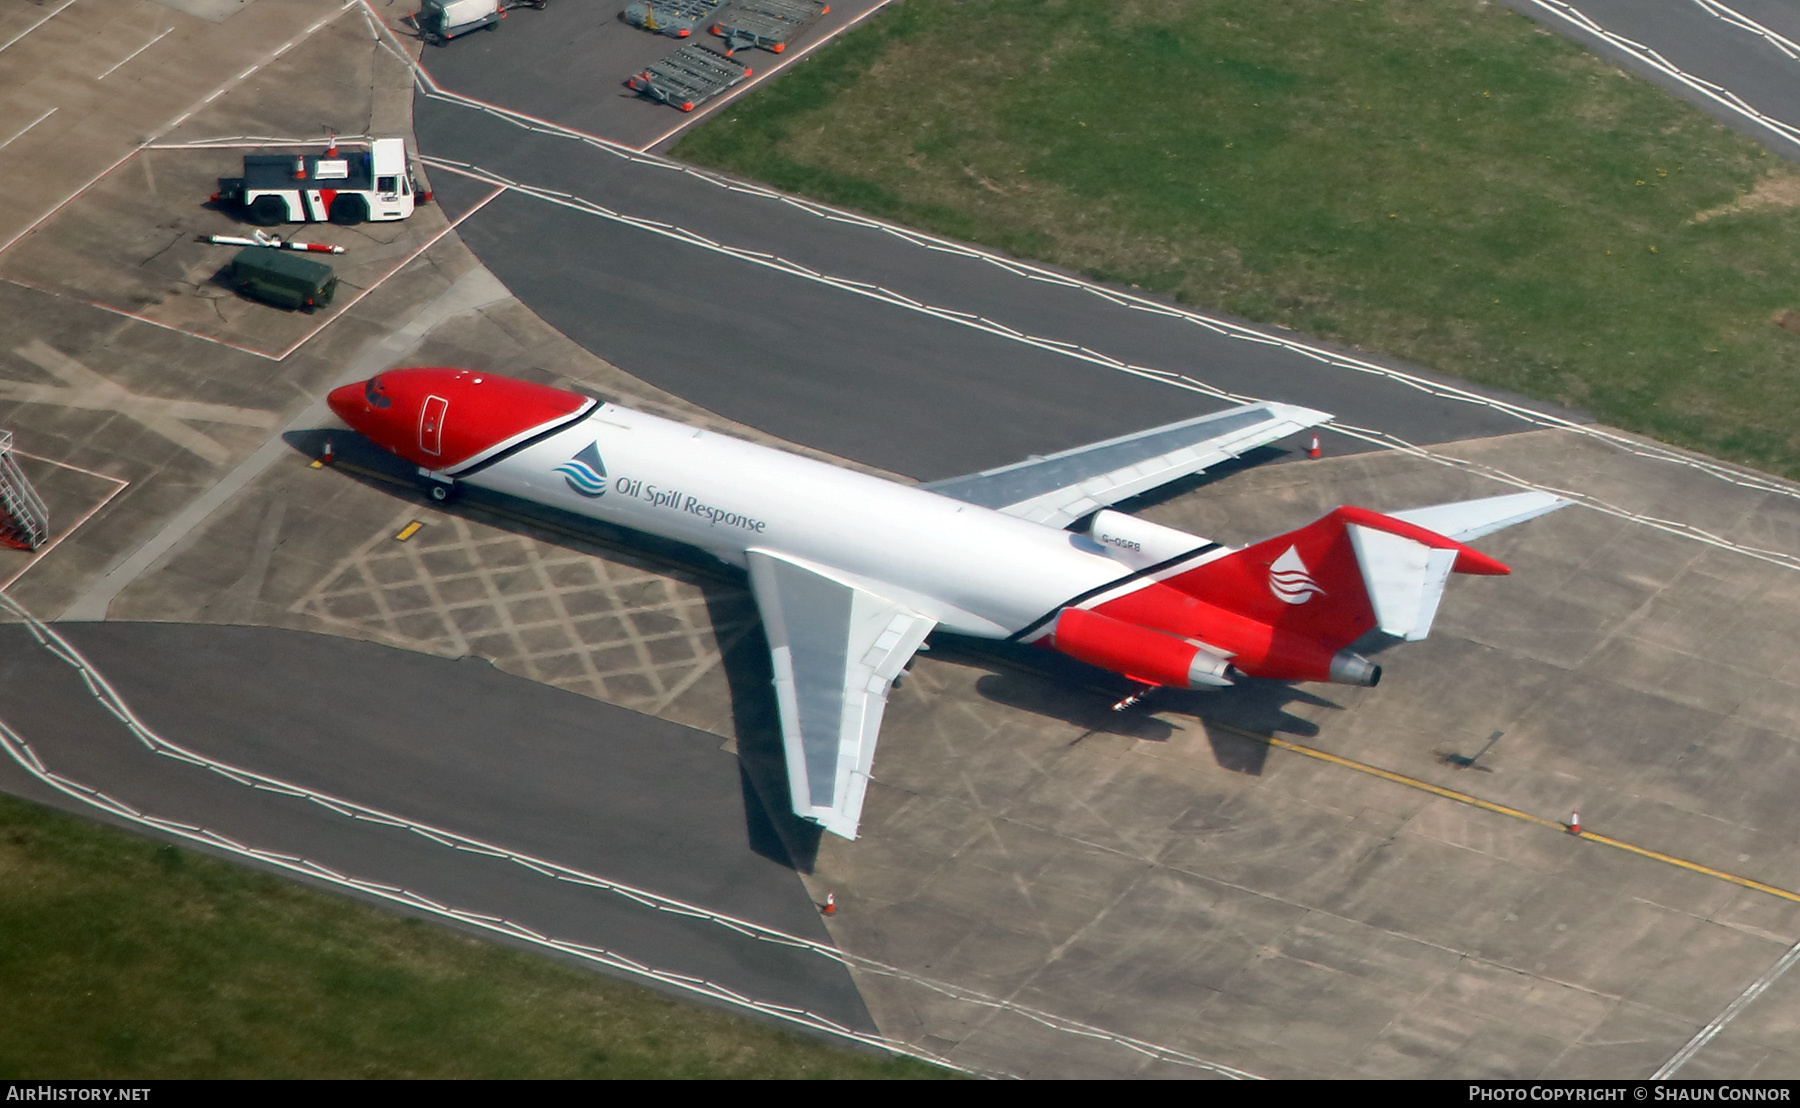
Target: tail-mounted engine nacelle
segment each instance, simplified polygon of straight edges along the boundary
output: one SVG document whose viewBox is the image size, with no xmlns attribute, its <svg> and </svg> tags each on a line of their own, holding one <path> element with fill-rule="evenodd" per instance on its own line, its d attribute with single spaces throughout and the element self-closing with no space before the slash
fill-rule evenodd
<svg viewBox="0 0 1800 1108">
<path fill-rule="evenodd" d="M 1287 680 L 1318 681 L 1365 687 L 1373 687 L 1380 682 L 1382 667 L 1349 650 L 1331 650 L 1259 624 L 1260 636 L 1225 623 L 1218 624 L 1221 645 L 1205 644 L 1089 610 L 1072 608 L 1060 612 L 1049 640 L 1056 649 L 1078 659 L 1150 684 L 1192 688 L 1229 686 L 1240 676 Z"/>
<path fill-rule="evenodd" d="M 1207 540 L 1179 530 L 1147 521 L 1131 515 L 1110 510 L 1102 510 L 1095 515 L 1089 529 L 1089 537 L 1105 548 L 1108 555 L 1133 569 L 1142 569 L 1168 561 L 1208 545 Z"/>
<path fill-rule="evenodd" d="M 1225 656 L 1183 639 L 1084 609 L 1071 608 L 1061 611 L 1052 630 L 1051 644 L 1062 653 L 1151 685 L 1193 688 L 1230 686 L 1233 682 L 1233 669 Z"/>
</svg>

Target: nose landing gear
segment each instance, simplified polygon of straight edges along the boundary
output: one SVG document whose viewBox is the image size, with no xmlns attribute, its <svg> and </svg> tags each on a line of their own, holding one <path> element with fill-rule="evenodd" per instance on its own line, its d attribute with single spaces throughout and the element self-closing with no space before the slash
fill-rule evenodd
<svg viewBox="0 0 1800 1108">
<path fill-rule="evenodd" d="M 456 497 L 458 490 L 455 480 L 421 467 L 419 474 L 424 493 L 434 502 L 442 504 Z"/>
</svg>

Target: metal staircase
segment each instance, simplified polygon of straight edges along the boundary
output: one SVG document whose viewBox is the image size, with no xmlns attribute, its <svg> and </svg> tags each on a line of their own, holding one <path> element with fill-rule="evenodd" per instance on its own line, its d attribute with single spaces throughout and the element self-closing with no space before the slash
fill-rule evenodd
<svg viewBox="0 0 1800 1108">
<path fill-rule="evenodd" d="M 34 551 L 47 540 L 50 532 L 47 509 L 17 464 L 12 452 L 12 436 L 10 432 L 0 432 L 0 543 Z"/>
</svg>

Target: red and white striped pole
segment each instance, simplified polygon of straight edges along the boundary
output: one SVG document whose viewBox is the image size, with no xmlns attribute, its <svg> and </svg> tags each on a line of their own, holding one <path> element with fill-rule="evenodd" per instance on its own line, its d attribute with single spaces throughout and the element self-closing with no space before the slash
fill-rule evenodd
<svg viewBox="0 0 1800 1108">
<path fill-rule="evenodd" d="M 276 236 L 263 235 L 259 233 L 259 237 L 254 238 L 220 235 L 209 235 L 202 238 L 205 242 L 222 245 L 257 246 L 303 252 L 314 252 L 336 254 L 345 254 L 345 248 L 341 246 L 313 243 L 300 243 L 283 240 Z"/>
</svg>

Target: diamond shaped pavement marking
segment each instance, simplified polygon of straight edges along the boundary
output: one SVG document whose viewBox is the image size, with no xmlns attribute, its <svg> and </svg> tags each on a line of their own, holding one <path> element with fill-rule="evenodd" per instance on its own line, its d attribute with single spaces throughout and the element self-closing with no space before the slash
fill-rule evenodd
<svg viewBox="0 0 1800 1108">
<path fill-rule="evenodd" d="M 694 583 L 589 552 L 409 507 L 345 558 L 288 609 L 335 626 L 452 655 L 477 654 L 538 681 L 654 715 L 691 688 L 753 624 L 749 619 L 714 626 L 705 593 Z M 392 537 L 410 521 L 422 518 L 429 524 L 406 543 Z"/>
</svg>

